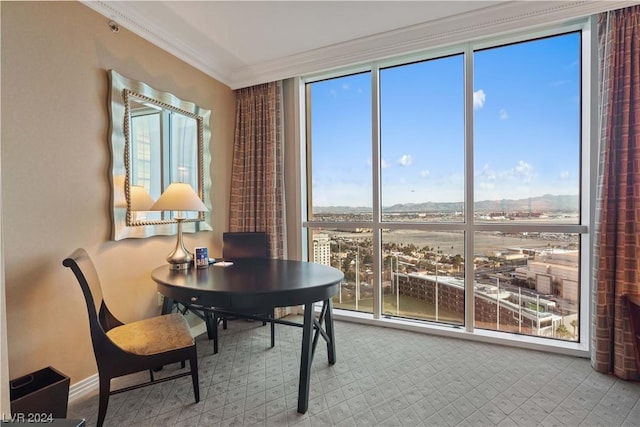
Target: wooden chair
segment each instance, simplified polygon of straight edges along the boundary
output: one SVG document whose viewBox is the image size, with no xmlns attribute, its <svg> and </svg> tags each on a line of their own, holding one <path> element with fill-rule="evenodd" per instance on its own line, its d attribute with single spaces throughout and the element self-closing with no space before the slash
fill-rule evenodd
<svg viewBox="0 0 640 427">
<path fill-rule="evenodd" d="M 622 296 L 624 300 L 625 300 L 629 315 L 630 323 L 630 328 L 632 333 L 633 341 L 633 345 L 635 350 L 636 358 L 637 368 L 640 372 L 640 296 L 635 296 L 627 294 Z"/>
<path fill-rule="evenodd" d="M 264 232 L 223 232 L 223 259 L 231 261 L 238 259 L 259 258 L 268 258 L 268 245 L 267 234 Z M 208 320 L 212 323 L 208 328 L 214 341 L 214 354 L 218 351 L 217 339 L 218 335 L 217 330 L 219 324 L 223 323 L 223 329 L 227 329 L 227 320 L 233 318 L 237 317 L 250 319 L 254 316 L 274 318 L 274 309 L 269 313 L 258 313 L 246 311 L 239 312 L 226 310 L 222 307 L 216 307 L 212 309 L 213 316 Z M 275 324 L 272 320 L 270 323 L 271 331 L 271 347 L 275 347 Z M 268 322 L 263 321 L 263 327 Z"/>
<path fill-rule="evenodd" d="M 142 387 L 190 375 L 192 379 L 195 402 L 200 402 L 196 344 L 190 333 L 186 321 L 182 315 L 177 313 L 155 317 L 127 324 L 120 322 L 109 310 L 103 299 L 101 287 L 96 270 L 87 252 L 79 248 L 63 261 L 63 265 L 71 269 L 75 275 L 83 292 L 88 313 L 91 337 L 99 376 L 99 405 L 97 427 L 103 426 L 110 395 L 128 391 Z M 111 379 L 149 369 L 150 381 L 111 391 Z M 153 369 L 168 364 L 179 362 L 185 367 L 185 360 L 189 360 L 190 371 L 154 380 Z"/>
</svg>

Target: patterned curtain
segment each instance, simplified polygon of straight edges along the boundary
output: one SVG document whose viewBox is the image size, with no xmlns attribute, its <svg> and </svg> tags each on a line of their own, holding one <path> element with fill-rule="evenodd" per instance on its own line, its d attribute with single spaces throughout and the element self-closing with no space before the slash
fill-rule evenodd
<svg viewBox="0 0 640 427">
<path fill-rule="evenodd" d="M 286 241 L 284 233 L 285 215 L 284 210 L 283 137 L 282 99 L 282 85 L 279 81 L 236 90 L 236 125 L 234 142 L 229 217 L 229 231 L 266 231 L 269 237 L 270 253 L 271 258 L 282 258 L 286 256 L 284 242 Z"/>
<path fill-rule="evenodd" d="M 624 379 L 640 379 L 635 360 L 628 315 L 620 297 L 625 293 L 640 294 L 640 177 L 640 5 L 601 14 L 598 18 L 598 30 L 601 74 L 600 101 L 601 116 L 599 169 L 596 211 L 596 254 L 595 271 L 596 282 L 593 296 L 594 310 L 591 363 L 598 372 L 613 374 Z"/>
</svg>

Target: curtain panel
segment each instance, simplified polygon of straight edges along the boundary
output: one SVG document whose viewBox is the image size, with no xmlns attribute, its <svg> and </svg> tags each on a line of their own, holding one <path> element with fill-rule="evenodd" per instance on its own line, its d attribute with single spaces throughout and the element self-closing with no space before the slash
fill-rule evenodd
<svg viewBox="0 0 640 427">
<path fill-rule="evenodd" d="M 270 256 L 274 258 L 282 258 L 286 256 L 284 242 L 286 241 L 284 231 L 285 218 L 284 201 L 282 83 L 278 81 L 236 90 L 236 122 L 234 142 L 230 198 L 229 231 L 266 231 L 269 237 Z"/>
<path fill-rule="evenodd" d="M 601 83 L 599 96 L 600 116 L 600 147 L 596 204 L 595 284 L 593 292 L 593 313 L 591 362 L 595 370 L 605 373 L 611 373 L 623 379 L 640 379 L 633 348 L 628 316 L 621 297 L 624 293 L 640 294 L 640 192 L 640 5 L 604 13 L 598 16 L 598 29 Z"/>
</svg>

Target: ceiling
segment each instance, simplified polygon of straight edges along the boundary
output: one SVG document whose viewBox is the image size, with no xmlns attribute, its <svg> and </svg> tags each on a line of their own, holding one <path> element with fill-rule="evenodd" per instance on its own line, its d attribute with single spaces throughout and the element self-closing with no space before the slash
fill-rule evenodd
<svg viewBox="0 0 640 427">
<path fill-rule="evenodd" d="M 586 15 L 633 2 L 613 1 L 527 1 L 295 1 L 83 1 L 84 4 L 124 27 L 164 49 L 231 87 L 235 88 L 380 58 L 401 52 L 409 52 L 489 34 L 522 28 L 522 21 L 526 20 L 529 27 Z"/>
</svg>

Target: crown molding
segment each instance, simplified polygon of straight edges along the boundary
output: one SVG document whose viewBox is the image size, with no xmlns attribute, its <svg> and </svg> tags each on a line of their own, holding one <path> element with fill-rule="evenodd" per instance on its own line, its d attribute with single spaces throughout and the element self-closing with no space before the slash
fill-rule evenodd
<svg viewBox="0 0 640 427">
<path fill-rule="evenodd" d="M 171 35 L 171 28 L 165 28 L 156 23 L 151 22 L 139 13 L 126 1 L 90 0 L 78 0 L 83 4 L 100 14 L 114 21 L 146 40 L 189 64 L 195 68 L 229 86 L 231 79 L 230 73 L 231 69 L 223 64 L 210 54 L 206 52 L 196 50 L 190 45 L 183 42 L 179 35 Z"/>
<path fill-rule="evenodd" d="M 468 13 L 354 40 L 234 70 L 231 74 L 235 77 L 229 86 L 234 89 L 281 79 L 326 71 L 420 51 L 483 38 L 521 31 L 526 28 L 536 28 L 573 20 L 606 11 L 640 3 L 636 1 L 606 1 L 513 1 Z"/>
<path fill-rule="evenodd" d="M 171 35 L 171 29 L 162 28 L 144 18 L 124 1 L 113 2 L 105 0 L 79 0 L 84 4 L 201 71 L 234 89 L 245 87 L 272 81 L 331 70 L 458 43 L 566 22 L 587 16 L 640 3 L 639 1 L 598 0 L 586 1 L 511 1 L 471 12 L 357 39 L 297 54 L 234 69 L 210 53 L 198 51 L 191 46 L 181 42 L 178 34 Z"/>
</svg>

